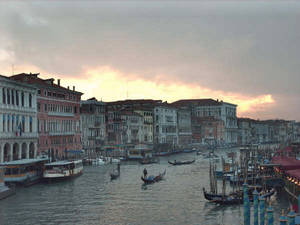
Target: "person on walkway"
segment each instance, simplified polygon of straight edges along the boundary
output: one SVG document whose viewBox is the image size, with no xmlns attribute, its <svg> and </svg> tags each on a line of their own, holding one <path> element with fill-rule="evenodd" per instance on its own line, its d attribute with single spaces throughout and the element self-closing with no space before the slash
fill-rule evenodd
<svg viewBox="0 0 300 225">
<path fill-rule="evenodd" d="M 147 169 L 145 167 L 143 171 L 144 177 L 145 179 L 147 176 Z"/>
</svg>

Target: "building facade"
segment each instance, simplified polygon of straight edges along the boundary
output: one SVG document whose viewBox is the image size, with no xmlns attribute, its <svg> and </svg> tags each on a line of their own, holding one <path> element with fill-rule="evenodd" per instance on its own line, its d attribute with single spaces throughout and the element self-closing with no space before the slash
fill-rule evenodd
<svg viewBox="0 0 300 225">
<path fill-rule="evenodd" d="M 197 118 L 203 118 L 212 117 L 215 119 L 224 121 L 225 130 L 224 131 L 224 138 L 223 142 L 227 144 L 237 144 L 237 139 L 238 133 L 237 122 L 236 109 L 237 105 L 217 100 L 209 99 L 190 99 L 186 100 L 180 100 L 172 103 L 173 106 L 180 107 L 190 108 L 192 117 Z M 194 129 L 191 130 L 197 130 L 196 128 Z M 197 135 L 192 134 L 196 137 Z M 192 126 L 194 125 L 192 121 Z M 193 140 L 196 141 L 198 140 Z"/>
<path fill-rule="evenodd" d="M 121 128 L 122 129 L 121 136 L 122 143 L 120 143 L 124 145 L 131 144 L 135 145 L 143 143 L 144 138 L 143 125 L 144 123 L 143 118 L 144 117 L 139 114 L 135 112 L 131 111 L 123 110 L 120 114 L 122 123 Z"/>
<path fill-rule="evenodd" d="M 141 142 L 141 143 L 149 145 L 153 145 L 153 109 L 148 107 L 149 108 L 143 107 L 136 107 L 134 108 L 134 112 L 135 112 L 142 116 L 143 124 L 142 133 L 143 131 L 143 136 Z"/>
<path fill-rule="evenodd" d="M 37 154 L 38 133 L 37 132 L 37 89 L 29 85 L 19 82 L 14 81 L 4 76 L 0 76 L 0 120 L 1 118 L 0 127 L 0 163 L 15 160 L 29 158 L 36 158 Z"/>
<path fill-rule="evenodd" d="M 178 109 L 177 111 L 177 115 L 178 133 L 178 145 L 180 146 L 184 146 L 192 143 L 192 139 L 191 120 L 191 114 L 190 110 L 184 109 Z"/>
<path fill-rule="evenodd" d="M 37 89 L 37 101 L 36 105 L 37 109 L 37 125 L 39 138 L 38 141 L 38 152 L 47 154 L 53 158 L 62 158 L 69 155 L 70 153 L 82 150 L 80 124 L 80 102 L 82 93 L 75 91 L 75 87 L 71 90 L 69 87 L 65 88 L 60 85 L 60 80 L 58 80 L 56 85 L 53 78 L 49 79 L 38 78 L 39 74 L 26 74 L 24 73 L 16 75 L 10 77 L 11 79 L 32 85 Z"/>
<path fill-rule="evenodd" d="M 166 104 L 160 104 L 155 106 L 153 111 L 154 121 L 154 143 L 157 144 L 168 144 L 174 146 L 178 145 L 178 138 L 177 117 L 177 109 Z"/>
<path fill-rule="evenodd" d="M 82 139 L 81 137 L 83 148 L 84 150 L 91 153 L 102 151 L 105 144 L 106 134 L 105 110 L 105 103 L 99 101 L 98 102 L 96 98 L 92 98 L 85 101 L 81 101 L 80 114 L 81 123 Z"/>
</svg>

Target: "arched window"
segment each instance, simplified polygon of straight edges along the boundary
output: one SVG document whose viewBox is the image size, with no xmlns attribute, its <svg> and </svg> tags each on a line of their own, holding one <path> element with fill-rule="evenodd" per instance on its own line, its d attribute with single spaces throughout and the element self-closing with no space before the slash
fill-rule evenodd
<svg viewBox="0 0 300 225">
<path fill-rule="evenodd" d="M 29 120 L 29 129 L 31 133 L 32 131 L 32 117 L 30 117 Z"/>
<path fill-rule="evenodd" d="M 25 132 L 25 116 L 22 116 L 22 132 Z"/>
<path fill-rule="evenodd" d="M 8 113 L 7 120 L 7 132 L 10 132 L 10 116 Z"/>
<path fill-rule="evenodd" d="M 19 106 L 19 94 L 17 90 L 16 91 L 16 105 Z"/>
<path fill-rule="evenodd" d="M 24 107 L 24 92 L 22 92 L 21 95 L 21 106 Z"/>
<path fill-rule="evenodd" d="M 6 95 L 4 87 L 2 90 L 2 100 L 3 104 L 6 104 Z"/>
<path fill-rule="evenodd" d="M 14 106 L 15 102 L 15 98 L 14 100 L 15 95 L 14 94 L 14 90 L 11 90 L 11 101 Z"/>
<path fill-rule="evenodd" d="M 3 123 L 2 121 L 3 125 L 2 128 L 3 126 L 3 132 L 5 132 L 5 124 L 6 116 L 7 115 L 3 114 Z"/>
<path fill-rule="evenodd" d="M 29 107 L 32 107 L 32 96 L 33 95 L 29 94 Z"/>
<path fill-rule="evenodd" d="M 7 89 L 7 104 L 10 104 L 10 89 Z"/>
</svg>

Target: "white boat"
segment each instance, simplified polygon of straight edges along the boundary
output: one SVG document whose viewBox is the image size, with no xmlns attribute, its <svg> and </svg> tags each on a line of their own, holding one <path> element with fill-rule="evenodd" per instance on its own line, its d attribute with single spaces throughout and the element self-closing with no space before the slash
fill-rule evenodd
<svg viewBox="0 0 300 225">
<path fill-rule="evenodd" d="M 48 161 L 48 158 L 38 158 L 34 159 L 25 159 L 17 160 L 6 162 L 1 163 L 0 166 L 6 167 L 5 168 L 5 172 L 4 179 L 5 183 L 12 183 L 20 185 L 30 185 L 38 182 L 43 176 L 43 171 L 45 163 Z"/>
<path fill-rule="evenodd" d="M 103 165 L 107 163 L 101 158 L 95 158 L 97 159 L 93 159 L 92 164 L 95 165 Z"/>
<path fill-rule="evenodd" d="M 120 159 L 115 158 L 111 157 L 106 157 L 104 158 L 105 162 L 110 163 L 120 163 Z"/>
<path fill-rule="evenodd" d="M 83 171 L 83 167 L 82 160 L 69 160 L 71 161 L 65 160 L 67 161 L 59 161 L 46 164 L 45 165 L 45 170 L 43 174 L 43 178 L 47 180 L 61 180 L 70 178 L 75 177 L 81 175 Z"/>
</svg>

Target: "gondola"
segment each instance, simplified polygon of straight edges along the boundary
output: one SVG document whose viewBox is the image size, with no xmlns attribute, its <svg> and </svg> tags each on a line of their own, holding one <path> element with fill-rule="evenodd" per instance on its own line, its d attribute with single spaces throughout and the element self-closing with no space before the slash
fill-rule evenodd
<svg viewBox="0 0 300 225">
<path fill-rule="evenodd" d="M 115 172 L 110 173 L 111 180 L 117 179 L 120 175 L 121 174 L 117 171 L 113 171 Z"/>
<path fill-rule="evenodd" d="M 111 180 L 117 179 L 120 175 L 120 164 L 118 164 L 117 170 L 114 170 L 114 171 L 110 173 Z"/>
<path fill-rule="evenodd" d="M 143 180 L 144 184 L 151 184 L 159 181 L 162 180 L 166 173 L 166 169 L 164 172 L 159 174 L 160 175 L 154 176 L 153 175 L 147 176 L 145 179 L 142 175 L 141 179 Z"/>
<path fill-rule="evenodd" d="M 205 188 L 203 188 L 203 192 L 205 199 L 209 200 L 210 201 L 216 199 L 221 199 L 222 197 L 222 195 L 209 193 L 206 192 Z"/>
<path fill-rule="evenodd" d="M 146 164 L 150 164 L 157 163 L 160 161 L 156 158 L 144 158 L 139 161 L 141 165 L 142 163 L 143 165 Z"/>
<path fill-rule="evenodd" d="M 224 205 L 239 204 L 243 202 L 243 199 L 242 192 L 238 192 L 228 195 L 224 195 L 207 193 L 205 189 L 203 187 L 203 192 L 205 199 L 210 200 L 208 201 L 213 202 L 215 203 Z"/>
<path fill-rule="evenodd" d="M 174 162 L 168 161 L 169 164 L 174 165 L 182 165 L 191 164 L 195 162 L 195 158 L 194 160 L 188 161 L 177 161 L 175 160 Z"/>
<path fill-rule="evenodd" d="M 243 191 L 239 191 L 231 194 L 229 195 L 224 195 L 207 193 L 205 189 L 206 188 L 203 188 L 203 192 L 205 199 L 209 200 L 211 202 L 218 203 L 216 204 L 226 205 L 239 204 L 243 203 Z M 261 192 L 259 193 L 259 197 L 269 198 L 270 197 L 275 193 L 275 189 L 271 189 L 270 191 L 266 192 L 267 193 Z M 251 201 L 253 201 L 253 190 L 255 189 L 249 190 L 249 194 L 248 192 L 250 202 Z"/>
</svg>

